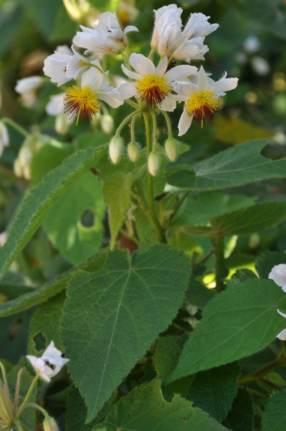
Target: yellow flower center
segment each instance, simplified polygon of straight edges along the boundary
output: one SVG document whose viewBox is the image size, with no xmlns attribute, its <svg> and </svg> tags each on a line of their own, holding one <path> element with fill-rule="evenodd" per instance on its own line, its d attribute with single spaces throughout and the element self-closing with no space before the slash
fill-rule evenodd
<svg viewBox="0 0 286 431">
<path fill-rule="evenodd" d="M 148 74 L 139 79 L 136 83 L 136 88 L 138 92 L 140 97 L 146 102 L 151 105 L 155 105 L 161 103 L 166 96 L 171 92 L 171 87 L 168 81 L 164 76 L 160 76 L 155 74 Z"/>
<path fill-rule="evenodd" d="M 219 109 L 221 105 L 221 101 L 215 94 L 212 90 L 198 90 L 189 97 L 186 102 L 186 109 L 189 114 L 194 116 L 194 118 L 198 120 L 203 122 L 206 117 L 210 117 Z"/>
<path fill-rule="evenodd" d="M 89 87 L 80 87 L 75 85 L 68 88 L 65 95 L 65 112 L 72 118 L 77 118 L 81 117 L 90 118 L 100 109 L 100 103 L 98 99 L 97 95 L 93 89 Z"/>
</svg>

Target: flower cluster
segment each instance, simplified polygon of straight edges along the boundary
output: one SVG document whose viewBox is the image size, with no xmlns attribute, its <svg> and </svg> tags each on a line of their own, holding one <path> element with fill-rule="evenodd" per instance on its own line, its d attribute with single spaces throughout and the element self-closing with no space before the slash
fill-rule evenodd
<svg viewBox="0 0 286 431">
<path fill-rule="evenodd" d="M 121 27 L 116 13 L 107 12 L 102 13 L 92 27 L 82 26 L 73 39 L 71 48 L 64 46 L 58 47 L 54 53 L 46 58 L 44 64 L 44 74 L 58 86 L 66 86 L 63 92 L 53 97 L 47 107 L 47 112 L 58 117 L 62 129 L 70 123 L 82 117 L 91 119 L 101 113 L 106 114 L 107 107 L 117 108 L 125 102 L 135 109 L 132 115 L 128 116 L 130 121 L 124 122 L 124 126 L 129 125 L 133 128 L 132 123 L 140 116 L 163 113 L 168 129 L 168 141 L 165 145 L 167 157 L 173 161 L 176 157 L 174 143 L 172 145 L 172 128 L 167 112 L 173 112 L 179 103 L 183 105 L 182 111 L 178 125 L 178 135 L 182 137 L 189 129 L 194 119 L 203 124 L 205 120 L 213 115 L 222 105 L 222 98 L 227 92 L 236 88 L 238 82 L 237 78 L 228 78 L 226 74 L 217 81 L 213 80 L 203 67 L 196 67 L 192 62 L 204 60 L 208 49 L 206 38 L 218 28 L 218 24 L 209 23 L 211 18 L 201 13 L 192 13 L 184 26 L 181 19 L 182 9 L 173 3 L 155 10 L 155 19 L 149 56 L 139 53 L 131 53 L 126 61 L 125 50 L 128 46 L 128 37 L 130 33 L 140 31 L 134 26 Z M 105 66 L 109 63 L 105 59 L 110 55 L 115 56 L 124 63 L 120 66 L 126 78 L 120 78 L 118 86 L 115 85 L 116 79 Z M 124 146 L 118 132 L 123 128 L 119 127 L 110 145 L 110 158 L 116 164 L 119 160 Z M 148 150 L 149 159 L 148 161 L 149 173 L 156 175 L 159 164 L 156 154 L 156 142 L 152 142 Z M 134 137 L 135 133 L 131 133 L 131 141 L 127 147 L 129 158 L 133 161 L 137 161 L 138 147 Z M 64 124 L 63 114 L 68 118 Z M 154 131 L 152 137 L 157 137 Z"/>
</svg>

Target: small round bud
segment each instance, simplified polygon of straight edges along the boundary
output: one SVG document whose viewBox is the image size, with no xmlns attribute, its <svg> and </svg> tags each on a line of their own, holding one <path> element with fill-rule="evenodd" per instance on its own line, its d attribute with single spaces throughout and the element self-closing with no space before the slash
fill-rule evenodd
<svg viewBox="0 0 286 431">
<path fill-rule="evenodd" d="M 128 156 L 131 162 L 132 161 L 134 163 L 138 160 L 140 156 L 140 152 L 139 148 L 137 144 L 133 142 L 132 144 L 132 142 L 128 144 L 127 149 Z"/>
<path fill-rule="evenodd" d="M 43 430 L 46 431 L 59 431 L 59 428 L 55 420 L 50 416 L 45 416 L 45 418 L 43 424 Z"/>
<path fill-rule="evenodd" d="M 160 169 L 161 160 L 159 154 L 154 151 L 153 151 L 149 154 L 148 159 L 148 170 L 150 174 L 150 175 L 155 176 L 157 175 Z"/>
<path fill-rule="evenodd" d="M 9 144 L 9 137 L 8 130 L 6 126 L 3 122 L 0 122 L 0 156 L 1 156 L 6 146 L 7 147 Z"/>
<path fill-rule="evenodd" d="M 112 116 L 108 114 L 103 114 L 105 115 L 102 115 L 100 120 L 101 124 L 102 131 L 107 134 L 110 134 L 112 131 L 114 127 L 114 121 Z"/>
<path fill-rule="evenodd" d="M 55 128 L 56 132 L 62 135 L 66 134 L 68 132 L 70 125 L 70 123 L 67 116 L 63 113 L 57 115 L 55 121 Z"/>
<path fill-rule="evenodd" d="M 165 142 L 165 151 L 167 156 L 170 161 L 174 162 L 177 158 L 177 145 L 176 140 L 172 138 L 168 138 Z"/>
<path fill-rule="evenodd" d="M 119 136 L 114 136 L 111 140 L 109 146 L 109 155 L 111 160 L 113 164 L 117 164 L 120 160 L 121 157 L 124 150 L 124 144 L 123 139 Z"/>
</svg>

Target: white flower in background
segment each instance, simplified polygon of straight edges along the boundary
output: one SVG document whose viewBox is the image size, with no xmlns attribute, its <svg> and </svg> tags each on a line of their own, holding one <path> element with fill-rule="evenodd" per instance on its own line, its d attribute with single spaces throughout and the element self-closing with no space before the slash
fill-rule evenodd
<svg viewBox="0 0 286 431">
<path fill-rule="evenodd" d="M 53 341 L 49 345 L 44 352 L 41 357 L 38 357 L 30 355 L 26 356 L 29 361 L 34 369 L 41 379 L 49 383 L 53 377 L 57 375 L 67 362 L 69 362 L 69 359 L 64 358 L 62 352 L 56 348 Z"/>
<path fill-rule="evenodd" d="M 277 264 L 279 265 L 275 265 L 271 270 L 268 276 L 269 279 L 275 282 L 278 286 L 282 288 L 282 289 L 286 294 L 286 264 Z"/>
<path fill-rule="evenodd" d="M 261 44 L 259 40 L 256 35 L 251 35 L 246 38 L 243 44 L 244 51 L 248 53 L 249 54 L 253 54 L 257 52 L 261 47 Z"/>
<path fill-rule="evenodd" d="M 59 46 L 54 53 L 49 56 L 45 59 L 43 68 L 44 74 L 50 78 L 52 82 L 60 86 L 64 84 L 73 79 L 77 79 L 80 75 L 89 68 L 94 66 L 95 67 L 100 68 L 99 61 L 94 59 L 89 59 L 76 52 L 75 50 L 72 50 L 66 46 Z"/>
<path fill-rule="evenodd" d="M 180 84 L 177 87 L 182 99 L 185 103 L 183 112 L 180 118 L 178 127 L 179 129 L 179 136 L 185 135 L 191 125 L 194 118 L 202 123 L 207 118 L 211 117 L 215 111 L 219 109 L 221 105 L 221 99 L 227 92 L 236 88 L 238 83 L 238 78 L 227 78 L 225 74 L 220 80 L 215 81 L 208 76 L 203 67 L 201 67 L 197 74 L 196 79 L 192 82 Z"/>
<path fill-rule="evenodd" d="M 277 338 L 281 340 L 282 341 L 286 341 L 286 329 L 282 330 L 282 331 L 278 333 Z M 286 313 L 281 312 L 279 309 L 277 311 L 280 316 L 286 319 Z"/>
<path fill-rule="evenodd" d="M 139 14 L 139 10 L 136 8 L 134 0 L 120 0 L 117 9 L 117 15 L 121 24 L 124 26 L 130 23 L 131 22 L 135 21 Z"/>
<path fill-rule="evenodd" d="M 80 117 L 90 118 L 100 111 L 100 102 L 103 101 L 113 108 L 117 108 L 123 103 L 119 91 L 115 88 L 111 87 L 103 74 L 96 69 L 89 69 L 81 75 L 80 81 L 78 85 L 74 85 L 68 88 L 65 94 L 64 104 L 65 106 L 65 111 L 71 120 L 77 119 Z"/>
<path fill-rule="evenodd" d="M 44 82 L 44 78 L 39 76 L 32 76 L 18 80 L 15 87 L 15 91 L 19 94 L 20 94 L 22 102 L 27 108 L 32 108 L 35 104 L 37 97 L 37 90 L 41 87 Z"/>
<path fill-rule="evenodd" d="M 189 77 L 193 75 L 197 72 L 197 67 L 186 65 L 175 66 L 167 71 L 168 65 L 167 57 L 163 57 L 156 67 L 151 60 L 143 55 L 132 53 L 129 59 L 129 63 L 133 69 L 133 71 L 122 65 L 122 70 L 129 78 L 135 81 L 131 83 L 122 84 L 119 89 L 123 99 L 127 99 L 133 97 L 137 98 L 151 106 L 158 105 L 161 110 L 166 111 L 174 111 L 178 99 L 178 95 L 174 94 L 175 90 L 175 86 L 177 82 L 184 81 Z"/>
<path fill-rule="evenodd" d="M 205 55 L 208 51 L 208 47 L 204 43 L 205 37 L 215 31 L 220 26 L 217 24 L 213 24 L 209 23 L 209 17 L 201 13 L 192 13 L 188 21 L 183 30 L 182 29 L 182 23 L 181 19 L 182 9 L 177 7 L 174 3 L 170 5 L 165 6 L 155 11 L 155 20 L 153 33 L 151 43 L 152 48 L 156 49 L 160 56 L 166 56 L 173 59 L 182 60 L 189 62 L 193 60 L 203 60 Z"/>
<path fill-rule="evenodd" d="M 4 150 L 9 144 L 9 135 L 8 130 L 6 126 L 3 122 L 0 121 L 0 156 L 1 156 Z"/>
<path fill-rule="evenodd" d="M 73 44 L 78 47 L 86 50 L 91 54 L 101 58 L 107 54 L 114 54 L 120 52 L 127 44 L 127 33 L 139 30 L 133 26 L 127 26 L 123 31 L 120 25 L 117 17 L 115 13 L 105 12 L 100 15 L 97 22 L 93 28 L 81 26 L 81 31 L 77 32 L 73 40 Z"/>
<path fill-rule="evenodd" d="M 252 68 L 257 75 L 262 76 L 267 76 L 270 72 L 270 65 L 267 60 L 262 57 L 258 56 L 256 56 L 251 59 L 251 64 Z"/>
</svg>

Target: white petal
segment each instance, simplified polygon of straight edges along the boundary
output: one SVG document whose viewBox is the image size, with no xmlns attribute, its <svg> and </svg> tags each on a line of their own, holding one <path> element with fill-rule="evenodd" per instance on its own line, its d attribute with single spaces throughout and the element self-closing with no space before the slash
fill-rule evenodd
<svg viewBox="0 0 286 431">
<path fill-rule="evenodd" d="M 95 90 L 101 89 L 100 88 L 103 82 L 104 78 L 103 74 L 96 69 L 94 68 L 90 68 L 82 74 L 81 79 L 81 86 L 83 87 L 87 86 L 92 88 Z"/>
<path fill-rule="evenodd" d="M 184 109 L 179 121 L 178 127 L 179 131 L 178 136 L 181 136 L 185 134 L 191 126 L 193 118 L 193 116 L 190 116 L 186 110 L 187 109 Z"/>
<path fill-rule="evenodd" d="M 278 309 L 277 310 L 278 314 L 282 317 L 286 319 L 286 313 L 284 313 Z"/>
<path fill-rule="evenodd" d="M 99 94 L 99 98 L 113 108 L 116 108 L 122 105 L 123 103 L 123 101 L 120 96 L 119 92 L 115 90 L 110 90 L 112 91 L 101 93 Z"/>
<path fill-rule="evenodd" d="M 17 93 L 22 94 L 32 92 L 39 88 L 43 83 L 43 78 L 39 76 L 30 76 L 32 77 L 25 78 L 18 80 L 15 89 Z"/>
<path fill-rule="evenodd" d="M 271 270 L 268 276 L 268 278 L 272 280 L 280 287 L 281 287 L 284 292 L 286 292 L 286 264 L 277 264 L 279 265 L 275 265 Z"/>
<path fill-rule="evenodd" d="M 286 329 L 282 330 L 282 331 L 278 333 L 276 337 L 282 341 L 286 341 Z"/>
<path fill-rule="evenodd" d="M 131 83 L 124 83 L 117 87 L 117 89 L 118 91 L 122 99 L 122 100 L 126 100 L 135 96 L 136 96 L 136 92 L 137 93 L 135 84 Z"/>
<path fill-rule="evenodd" d="M 125 65 L 121 65 L 122 70 L 126 76 L 127 76 L 132 79 L 136 80 L 140 78 L 140 75 L 139 74 L 128 69 Z"/>
<path fill-rule="evenodd" d="M 197 76 L 198 82 L 197 82 L 199 90 L 200 89 L 208 89 L 209 87 L 209 79 L 208 75 L 202 66 L 200 68 Z"/>
<path fill-rule="evenodd" d="M 168 66 L 168 59 L 165 55 L 165 57 L 162 57 L 157 67 L 156 68 L 156 72 L 161 75 L 165 74 L 166 71 Z"/>
<path fill-rule="evenodd" d="M 190 76 L 197 73 L 197 68 L 194 66 L 184 65 L 180 65 L 175 67 L 174 67 L 167 72 L 166 75 L 166 76 L 170 81 L 175 80 L 179 81 L 180 80 L 184 80 Z"/>
<path fill-rule="evenodd" d="M 130 32 L 138 32 L 139 30 L 136 26 L 130 25 L 128 26 L 126 26 L 124 30 L 125 35 L 126 34 Z"/>
<path fill-rule="evenodd" d="M 164 99 L 160 104 L 160 108 L 162 111 L 173 112 L 176 108 L 177 99 L 175 95 L 169 95 L 164 98 Z"/>
<path fill-rule="evenodd" d="M 226 73 L 221 79 L 214 84 L 215 90 L 218 96 L 222 96 L 226 93 L 224 92 L 230 91 L 236 88 L 238 84 L 238 78 L 226 78 Z"/>
<path fill-rule="evenodd" d="M 61 93 L 50 97 L 50 99 L 46 107 L 46 111 L 48 115 L 52 116 L 56 116 L 64 112 L 64 103 L 65 93 Z"/>
<path fill-rule="evenodd" d="M 134 53 L 130 55 L 129 62 L 132 67 L 135 71 L 141 75 L 150 74 L 152 74 L 156 72 L 155 66 L 154 66 L 153 62 L 142 54 L 138 54 Z"/>
</svg>

